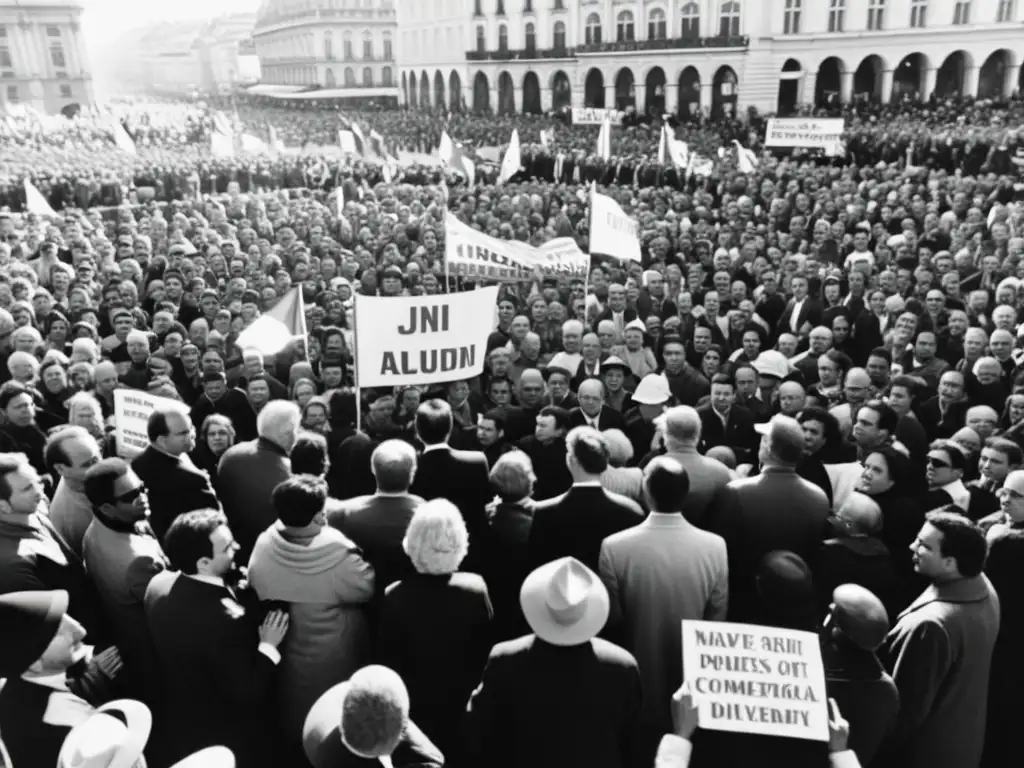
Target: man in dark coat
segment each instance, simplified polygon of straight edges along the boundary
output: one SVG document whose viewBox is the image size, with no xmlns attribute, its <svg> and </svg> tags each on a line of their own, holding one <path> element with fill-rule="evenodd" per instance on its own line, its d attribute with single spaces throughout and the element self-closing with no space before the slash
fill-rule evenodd
<svg viewBox="0 0 1024 768">
<path fill-rule="evenodd" d="M 566 438 L 568 467 L 574 483 L 566 493 L 539 504 L 535 507 L 528 545 L 529 562 L 534 568 L 567 555 L 575 558 L 594 571 L 598 570 L 601 544 L 606 537 L 639 524 L 644 515 L 638 503 L 600 487 L 600 475 L 607 469 L 609 452 L 606 440 L 600 433 L 589 427 L 576 427 Z"/>
<path fill-rule="evenodd" d="M 778 550 L 793 552 L 806 562 L 813 562 L 824 539 L 829 511 L 829 503 L 823 490 L 796 475 L 796 468 L 803 456 L 805 440 L 802 428 L 794 418 L 778 415 L 765 425 L 758 425 L 757 430 L 763 435 L 759 453 L 761 473 L 754 477 L 734 481 L 728 485 L 708 521 L 709 529 L 723 537 L 728 542 L 730 589 L 729 620 L 741 622 L 752 618 L 757 603 L 755 577 L 762 558 L 770 552 Z"/>
<path fill-rule="evenodd" d="M 697 409 L 702 424 L 701 433 L 700 452 L 705 453 L 711 448 L 718 446 L 725 446 L 730 448 L 736 456 L 737 464 L 751 463 L 754 459 L 759 441 L 754 428 L 754 419 L 749 410 L 736 404 L 736 387 L 732 378 L 725 374 L 716 374 L 711 380 L 711 401 Z"/>
<path fill-rule="evenodd" d="M 520 602 L 533 634 L 498 644 L 491 652 L 481 684 L 471 699 L 466 718 L 467 764 L 496 768 L 562 768 L 573 764 L 590 768 L 625 768 L 637 765 L 642 688 L 636 660 L 626 651 L 597 637 L 609 616 L 609 595 L 597 575 L 573 557 L 561 557 L 533 571 L 522 586 Z"/>
<path fill-rule="evenodd" d="M 447 444 L 453 427 L 453 418 L 450 405 L 445 401 L 434 399 L 421 404 L 417 412 L 415 423 L 417 436 L 424 446 L 410 492 L 428 501 L 437 498 L 446 498 L 458 507 L 466 524 L 471 544 L 463 569 L 474 572 L 480 568 L 471 542 L 482 538 L 487 523 L 485 508 L 493 496 L 490 486 L 488 461 L 482 452 L 454 450 Z"/>
<path fill-rule="evenodd" d="M 164 711 L 154 730 L 152 745 L 160 765 L 168 765 L 206 746 L 225 745 L 233 751 L 239 766 L 273 766 L 273 752 L 268 735 L 272 732 L 273 683 L 281 656 L 278 648 L 288 629 L 288 613 L 273 610 L 261 624 L 238 600 L 225 579 L 230 576 L 238 547 L 223 515 L 208 509 L 180 515 L 171 525 L 164 538 L 165 551 L 174 570 L 161 572 L 151 580 L 145 596 L 145 614 L 161 671 Z"/>
<path fill-rule="evenodd" d="M 623 417 L 618 411 L 604 404 L 604 385 L 599 379 L 589 379 L 581 383 L 577 395 L 580 405 L 569 412 L 569 427 L 590 426 L 602 432 L 609 429 L 622 429 L 624 425 Z"/>
<path fill-rule="evenodd" d="M 189 418 L 187 408 L 171 402 L 160 405 L 151 412 L 147 425 L 147 434 L 151 444 L 132 461 L 132 470 L 146 486 L 151 506 L 149 521 L 157 539 L 161 541 L 168 527 L 179 514 L 199 509 L 219 509 L 219 503 L 208 475 L 196 467 L 188 455 L 196 447 L 196 430 Z"/>
</svg>

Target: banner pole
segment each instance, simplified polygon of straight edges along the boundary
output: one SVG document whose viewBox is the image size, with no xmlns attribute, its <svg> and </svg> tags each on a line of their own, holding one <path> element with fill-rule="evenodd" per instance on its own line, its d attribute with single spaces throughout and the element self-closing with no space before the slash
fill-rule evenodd
<svg viewBox="0 0 1024 768">
<path fill-rule="evenodd" d="M 353 346 L 352 355 L 353 373 L 356 407 L 356 422 L 355 426 L 357 433 L 361 431 L 362 418 L 361 417 L 361 396 L 359 384 L 358 345 L 358 326 L 356 306 L 358 302 L 358 296 L 353 296 Z"/>
</svg>

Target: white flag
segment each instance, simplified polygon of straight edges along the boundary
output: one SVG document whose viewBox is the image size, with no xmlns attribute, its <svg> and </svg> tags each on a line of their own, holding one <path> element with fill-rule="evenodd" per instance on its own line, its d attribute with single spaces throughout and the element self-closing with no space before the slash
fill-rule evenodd
<svg viewBox="0 0 1024 768">
<path fill-rule="evenodd" d="M 233 136 L 229 134 L 225 134 L 219 131 L 214 131 L 211 135 L 211 152 L 216 157 L 234 157 L 234 149 Z"/>
<path fill-rule="evenodd" d="M 607 115 L 601 125 L 597 142 L 596 152 L 597 156 L 608 161 L 611 157 L 611 125 L 610 120 Z"/>
<path fill-rule="evenodd" d="M 276 128 L 270 124 L 269 128 L 270 148 L 272 153 L 283 153 L 284 147 L 284 143 L 278 137 Z"/>
<path fill-rule="evenodd" d="M 238 348 L 242 350 L 249 348 L 257 349 L 265 355 L 272 355 L 281 351 L 296 336 L 306 336 L 307 331 L 302 290 L 302 286 L 296 286 L 287 293 L 269 310 L 256 319 L 248 328 L 244 329 L 237 339 Z"/>
<path fill-rule="evenodd" d="M 339 145 L 342 152 L 346 153 L 357 154 L 358 152 L 354 135 L 351 131 L 343 130 L 339 130 L 338 135 Z"/>
<path fill-rule="evenodd" d="M 113 136 L 115 145 L 121 150 L 129 154 L 133 155 L 137 154 L 135 143 L 127 133 L 119 121 L 115 117 L 113 120 Z"/>
<path fill-rule="evenodd" d="M 521 170 L 521 154 L 520 141 L 517 129 L 514 129 L 512 134 L 511 139 L 502 161 L 498 180 L 498 184 L 505 183 Z"/>
<path fill-rule="evenodd" d="M 26 178 L 24 182 L 24 187 L 26 198 L 26 211 L 31 214 L 35 214 L 43 216 L 55 216 L 57 215 L 48 202 L 37 188 Z"/>
<path fill-rule="evenodd" d="M 266 143 L 258 137 L 247 133 L 243 133 L 241 139 L 242 151 L 253 154 L 269 154 L 270 149 Z"/>
<path fill-rule="evenodd" d="M 754 173 L 757 163 L 757 159 L 754 153 L 750 150 L 741 146 L 737 140 L 732 140 L 736 149 L 738 157 L 738 166 L 740 171 L 745 174 L 749 174 Z"/>
<path fill-rule="evenodd" d="M 638 262 L 642 261 L 637 222 L 626 214 L 612 198 L 598 193 L 594 184 L 591 194 L 589 243 L 591 254 L 598 253 Z"/>
<path fill-rule="evenodd" d="M 454 152 L 454 145 L 446 130 L 443 131 L 440 140 L 438 148 L 438 156 L 444 163 L 451 164 L 452 159 Z"/>
<path fill-rule="evenodd" d="M 554 136 L 554 129 L 542 129 L 540 132 L 540 140 L 543 147 L 550 150 L 553 144 Z"/>
</svg>

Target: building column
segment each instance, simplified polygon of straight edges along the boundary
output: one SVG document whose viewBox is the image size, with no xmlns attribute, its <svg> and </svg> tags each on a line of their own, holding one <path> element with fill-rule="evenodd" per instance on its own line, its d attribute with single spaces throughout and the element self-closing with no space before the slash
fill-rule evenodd
<svg viewBox="0 0 1024 768">
<path fill-rule="evenodd" d="M 523 110 L 523 91 L 521 85 L 513 85 L 513 94 L 514 110 L 516 114 L 521 114 Z"/>
<path fill-rule="evenodd" d="M 854 79 L 855 71 L 842 71 L 840 81 L 840 92 L 839 96 L 841 104 L 850 104 L 853 94 Z"/>
<path fill-rule="evenodd" d="M 571 107 L 581 108 L 585 106 L 585 85 L 582 84 L 572 86 L 571 95 Z M 553 102 L 553 93 L 552 95 L 552 104 Z"/>
<path fill-rule="evenodd" d="M 920 97 L 922 101 L 928 101 L 934 91 L 936 86 L 938 69 L 934 67 L 927 67 L 924 72 L 922 78 Z"/>
<path fill-rule="evenodd" d="M 711 111 L 713 104 L 714 84 L 710 81 L 705 82 L 702 79 L 701 84 L 700 107 L 702 114 L 709 115 Z"/>
<path fill-rule="evenodd" d="M 1002 94 L 1005 98 L 1014 93 L 1017 89 L 1018 83 L 1020 76 L 1020 71 L 1021 65 L 1015 64 L 1006 66 L 1005 76 Z"/>
<path fill-rule="evenodd" d="M 801 91 L 799 101 L 800 104 L 815 106 L 816 100 L 816 94 L 817 72 L 807 72 L 802 76 L 800 87 Z"/>
<path fill-rule="evenodd" d="M 616 106 L 616 95 L 615 84 L 605 85 L 605 108 L 610 109 L 614 109 Z"/>
<path fill-rule="evenodd" d="M 541 105 L 542 111 L 546 113 L 553 108 L 553 89 L 549 87 L 541 87 L 540 91 Z"/>
<path fill-rule="evenodd" d="M 665 88 L 665 113 L 674 115 L 678 113 L 679 91 L 678 83 L 674 84 L 670 84 L 666 83 Z"/>
<path fill-rule="evenodd" d="M 880 99 L 883 104 L 887 104 L 891 102 L 893 94 L 894 75 L 894 71 L 890 69 L 886 69 L 881 72 L 879 93 Z"/>
<path fill-rule="evenodd" d="M 977 95 L 980 76 L 980 67 L 976 66 L 965 68 L 963 79 L 963 95 L 968 96 L 973 98 Z"/>
</svg>

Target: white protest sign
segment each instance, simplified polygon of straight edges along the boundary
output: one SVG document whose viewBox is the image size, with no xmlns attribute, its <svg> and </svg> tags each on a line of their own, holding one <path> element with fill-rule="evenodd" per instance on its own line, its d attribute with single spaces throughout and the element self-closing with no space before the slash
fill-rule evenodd
<svg viewBox="0 0 1024 768">
<path fill-rule="evenodd" d="M 684 682 L 689 682 L 699 707 L 700 727 L 712 730 L 780 736 L 818 741 L 829 741 L 827 693 L 818 637 L 815 633 L 751 625 L 700 621 L 682 621 L 682 640 Z"/>
<path fill-rule="evenodd" d="M 585 278 L 589 270 L 589 256 L 581 251 L 574 239 L 569 237 L 557 238 L 537 247 L 518 241 L 510 241 L 493 238 L 466 225 L 449 212 L 446 216 L 445 256 L 451 272 L 470 277 L 478 277 L 499 281 L 531 280 L 538 267 L 545 276 Z"/>
<path fill-rule="evenodd" d="M 614 109 L 579 107 L 571 107 L 572 123 L 575 125 L 599 125 L 603 123 L 606 118 L 614 125 L 619 125 L 622 121 L 624 113 Z"/>
<path fill-rule="evenodd" d="M 153 410 L 162 402 L 178 403 L 171 399 L 152 395 L 144 391 L 132 389 L 115 389 L 114 394 L 114 410 L 116 451 L 121 458 L 131 459 L 143 452 L 149 445 L 147 430 L 148 419 Z"/>
<path fill-rule="evenodd" d="M 591 196 L 590 241 L 590 251 L 615 257 L 640 262 L 642 258 L 638 234 L 639 230 L 637 222 L 631 217 L 625 214 L 619 205 L 611 198 L 594 191 Z"/>
<path fill-rule="evenodd" d="M 432 296 L 394 297 L 357 297 L 355 303 L 356 362 L 359 387 L 387 387 L 450 382 L 479 375 L 483 370 L 487 340 L 491 332 L 491 322 L 498 295 L 498 286 L 473 291 Z"/>
<path fill-rule="evenodd" d="M 773 118 L 768 120 L 765 143 L 766 147 L 801 148 L 818 148 L 827 150 L 834 147 L 840 139 L 844 129 L 844 122 L 842 118 Z"/>
</svg>

